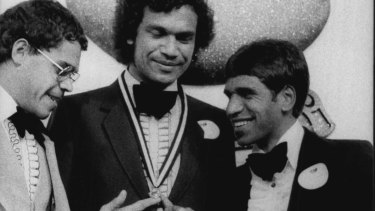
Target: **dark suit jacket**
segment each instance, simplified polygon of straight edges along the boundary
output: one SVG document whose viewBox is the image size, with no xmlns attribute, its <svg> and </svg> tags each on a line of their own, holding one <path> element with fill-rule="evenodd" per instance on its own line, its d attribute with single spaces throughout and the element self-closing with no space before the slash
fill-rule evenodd
<svg viewBox="0 0 375 211">
<path fill-rule="evenodd" d="M 60 104 L 53 118 L 50 131 L 56 146 L 56 151 L 62 179 L 66 188 L 68 197 L 72 210 L 99 210 L 100 206 L 108 202 L 120 193 L 121 189 L 126 189 L 127 193 L 126 205 L 148 197 L 149 190 L 142 167 L 141 155 L 132 123 L 117 81 L 108 87 L 72 96 L 66 97 Z M 233 204 L 225 193 L 231 192 L 234 171 L 235 167 L 233 133 L 231 127 L 223 111 L 188 96 L 188 110 L 187 121 L 180 149 L 181 157 L 180 168 L 169 198 L 175 205 L 190 207 L 197 211 L 202 210 L 227 210 L 226 205 L 230 206 Z M 221 135 L 215 140 L 204 140 L 203 131 L 196 121 L 200 120 L 211 120 L 219 126 Z"/>
<path fill-rule="evenodd" d="M 371 144 L 367 141 L 341 140 L 330 140 L 321 138 L 306 130 L 302 143 L 301 148 L 289 203 L 288 211 L 372 211 L 373 197 L 373 149 Z M 327 166 L 329 174 L 328 180 L 326 184 L 318 189 L 310 190 L 305 189 L 299 185 L 297 179 L 301 172 L 307 168 L 318 163 L 323 163 Z M 237 168 L 236 191 L 237 195 L 236 210 L 241 211 L 247 210 L 247 204 L 249 199 L 251 175 L 249 168 L 246 164 Z"/>
</svg>

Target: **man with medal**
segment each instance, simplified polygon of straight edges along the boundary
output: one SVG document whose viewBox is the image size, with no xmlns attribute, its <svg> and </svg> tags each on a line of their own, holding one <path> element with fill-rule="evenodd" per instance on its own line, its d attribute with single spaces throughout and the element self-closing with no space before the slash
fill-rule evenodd
<svg viewBox="0 0 375 211">
<path fill-rule="evenodd" d="M 62 177 L 72 210 L 98 210 L 100 205 L 108 202 L 118 208 L 132 204 L 150 197 L 163 200 L 159 205 L 149 207 L 150 210 L 173 210 L 177 209 L 210 210 L 230 210 L 233 194 L 231 190 L 232 174 L 235 168 L 233 136 L 232 129 L 223 111 L 217 108 L 186 95 L 177 79 L 188 69 L 197 52 L 208 46 L 213 37 L 213 14 L 204 0 L 130 0 L 119 2 L 116 17 L 116 46 L 119 50 L 119 60 L 127 65 L 126 69 L 111 86 L 68 97 L 62 101 L 54 115 L 50 131 L 56 141 L 56 150 Z M 113 200 L 121 190 L 127 190 L 126 200 L 123 193 Z"/>
</svg>

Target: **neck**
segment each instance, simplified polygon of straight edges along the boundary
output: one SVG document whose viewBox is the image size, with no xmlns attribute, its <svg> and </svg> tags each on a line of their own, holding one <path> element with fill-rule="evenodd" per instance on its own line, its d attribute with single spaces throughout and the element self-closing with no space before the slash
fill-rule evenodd
<svg viewBox="0 0 375 211">
<path fill-rule="evenodd" d="M 282 122 L 279 124 L 277 128 L 272 135 L 271 135 L 264 140 L 259 142 L 259 145 L 257 142 L 257 146 L 264 151 L 267 152 L 271 151 L 278 143 L 280 139 L 294 124 L 297 120 L 297 119 L 292 116 L 288 117 L 290 118 L 284 118 Z"/>
<path fill-rule="evenodd" d="M 137 80 L 137 81 L 142 82 L 142 80 L 137 73 L 137 69 L 133 63 L 130 63 L 128 66 L 128 70 L 131 76 Z"/>
</svg>

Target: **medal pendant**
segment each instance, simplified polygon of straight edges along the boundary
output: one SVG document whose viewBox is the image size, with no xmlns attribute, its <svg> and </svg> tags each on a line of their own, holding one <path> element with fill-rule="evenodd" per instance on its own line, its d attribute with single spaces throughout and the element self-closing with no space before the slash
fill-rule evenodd
<svg viewBox="0 0 375 211">
<path fill-rule="evenodd" d="M 149 196 L 152 198 L 156 199 L 161 197 L 161 192 L 158 188 L 154 188 L 149 192 Z"/>
</svg>

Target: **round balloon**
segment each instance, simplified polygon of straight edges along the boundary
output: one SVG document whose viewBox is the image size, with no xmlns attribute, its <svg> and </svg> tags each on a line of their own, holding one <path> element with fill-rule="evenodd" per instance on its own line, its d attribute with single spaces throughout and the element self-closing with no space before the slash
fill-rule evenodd
<svg viewBox="0 0 375 211">
<path fill-rule="evenodd" d="M 330 0 L 218 0 L 209 0 L 208 3 L 214 11 L 214 16 L 216 36 L 209 47 L 199 53 L 196 63 L 183 77 L 184 83 L 200 85 L 205 84 L 219 84 L 224 82 L 223 74 L 223 70 L 228 59 L 240 46 L 262 38 L 271 38 L 288 40 L 296 45 L 303 50 L 307 48 L 316 38 L 319 35 L 328 19 L 330 10 Z M 72 0 L 66 0 L 68 8 L 74 13 L 82 24 L 87 34 L 98 46 L 115 58 L 115 52 L 113 48 L 113 24 L 118 0 L 82 0 L 78 1 Z"/>
</svg>

